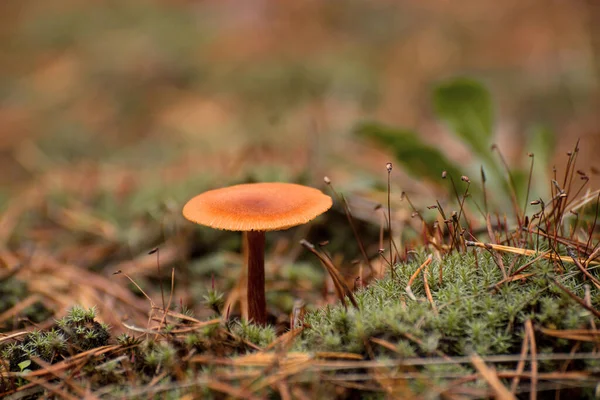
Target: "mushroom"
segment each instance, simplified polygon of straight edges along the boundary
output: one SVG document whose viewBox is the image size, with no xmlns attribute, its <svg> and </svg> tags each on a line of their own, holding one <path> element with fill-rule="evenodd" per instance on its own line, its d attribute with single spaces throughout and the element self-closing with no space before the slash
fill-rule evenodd
<svg viewBox="0 0 600 400">
<path fill-rule="evenodd" d="M 275 183 L 263 183 L 243 184 L 207 191 L 189 200 L 183 208 L 183 216 L 190 221 L 217 229 L 246 232 L 248 248 L 247 273 L 248 318 L 256 324 L 265 325 L 267 321 L 265 290 L 264 252 L 266 231 L 281 230 L 306 223 L 329 209 L 332 205 L 332 199 L 317 189 L 296 184 Z"/>
</svg>

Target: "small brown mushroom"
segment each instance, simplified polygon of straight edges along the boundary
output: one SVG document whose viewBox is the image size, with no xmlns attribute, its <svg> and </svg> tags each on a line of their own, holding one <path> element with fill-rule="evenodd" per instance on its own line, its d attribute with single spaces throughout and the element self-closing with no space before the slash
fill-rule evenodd
<svg viewBox="0 0 600 400">
<path fill-rule="evenodd" d="M 247 288 L 249 320 L 264 326 L 267 320 L 265 290 L 264 254 L 265 242 L 265 231 L 282 230 L 306 223 L 329 209 L 332 204 L 332 199 L 317 189 L 295 184 L 283 183 L 255 183 L 253 184 L 244 184 L 207 191 L 193 198 L 184 205 L 183 214 L 186 219 L 196 223 L 218 229 L 247 232 L 248 248 L 248 281 Z"/>
</svg>

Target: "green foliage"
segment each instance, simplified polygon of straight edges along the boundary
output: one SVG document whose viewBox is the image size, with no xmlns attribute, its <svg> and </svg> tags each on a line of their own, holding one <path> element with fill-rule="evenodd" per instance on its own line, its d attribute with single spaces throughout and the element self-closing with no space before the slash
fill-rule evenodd
<svg viewBox="0 0 600 400">
<path fill-rule="evenodd" d="M 457 78 L 442 83 L 434 89 L 433 98 L 434 109 L 441 120 L 448 124 L 452 132 L 464 141 L 480 157 L 488 159 L 490 155 L 489 150 L 493 132 L 493 108 L 490 94 L 486 88 L 478 82 L 467 78 Z"/>
<path fill-rule="evenodd" d="M 439 181 L 442 171 L 446 171 L 450 174 L 457 177 L 461 176 L 462 172 L 460 168 L 449 160 L 437 149 L 422 142 L 417 133 L 408 130 L 404 130 L 387 126 L 374 122 L 361 123 L 354 131 L 360 137 L 371 139 L 386 145 L 394 154 L 398 162 L 400 162 L 407 171 L 415 176 L 433 181 Z"/>
<path fill-rule="evenodd" d="M 18 364 L 18 365 L 20 372 L 25 372 L 29 371 L 26 369 L 31 365 L 31 361 L 30 360 L 26 360 L 22 362 Z"/>
</svg>

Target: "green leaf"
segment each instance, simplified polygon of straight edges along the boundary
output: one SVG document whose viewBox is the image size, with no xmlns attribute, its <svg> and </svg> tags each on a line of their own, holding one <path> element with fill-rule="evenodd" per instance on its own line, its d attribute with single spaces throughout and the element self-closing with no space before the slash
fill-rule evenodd
<svg viewBox="0 0 600 400">
<path fill-rule="evenodd" d="M 21 372 L 24 372 L 25 369 L 31 365 L 31 360 L 26 360 L 19 363 L 18 362 L 18 367 L 19 367 Z"/>
<path fill-rule="evenodd" d="M 415 177 L 431 180 L 440 183 L 442 171 L 445 171 L 455 177 L 460 177 L 462 174 L 460 168 L 447 159 L 439 150 L 422 142 L 417 133 L 412 131 L 389 127 L 375 122 L 367 122 L 359 125 L 355 130 L 355 134 L 361 137 L 373 140 L 386 147 L 394 154 L 398 162 L 402 164 L 405 170 Z"/>
<path fill-rule="evenodd" d="M 465 142 L 476 153 L 483 158 L 489 160 L 490 156 L 490 147 L 493 130 L 493 108 L 490 93 L 482 84 L 467 78 L 456 78 L 449 81 L 444 82 L 435 88 L 433 97 L 434 109 L 439 118 L 447 124 L 453 133 Z"/>
</svg>

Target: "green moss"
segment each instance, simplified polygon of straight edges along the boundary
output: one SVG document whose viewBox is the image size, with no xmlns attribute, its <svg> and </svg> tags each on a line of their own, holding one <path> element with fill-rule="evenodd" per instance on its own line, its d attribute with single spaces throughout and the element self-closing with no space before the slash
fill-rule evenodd
<svg viewBox="0 0 600 400">
<path fill-rule="evenodd" d="M 215 289 L 210 289 L 207 294 L 203 296 L 204 302 L 206 307 L 212 309 L 216 314 L 220 315 L 222 307 L 225 301 L 224 297 L 224 293 L 220 292 Z"/>
<path fill-rule="evenodd" d="M 270 326 L 263 327 L 255 325 L 246 321 L 237 321 L 231 325 L 231 331 L 239 337 L 260 347 L 264 347 L 266 346 L 276 339 L 276 334 L 274 328 Z"/>
<path fill-rule="evenodd" d="M 39 358 L 48 363 L 56 362 L 77 353 L 107 344 L 110 336 L 108 326 L 95 321 L 95 308 L 85 309 L 76 305 L 62 319 L 58 320 L 55 327 L 47 331 L 34 330 L 26 335 L 21 342 L 14 342 L 0 347 L 0 353 L 3 359 L 8 360 L 10 371 L 20 371 L 20 364 L 31 360 L 30 369 L 37 369 L 34 359 Z"/>
<path fill-rule="evenodd" d="M 499 268 L 487 252 L 449 255 L 442 261 L 433 261 L 426 272 L 437 313 L 427 301 L 421 272 L 411 287 L 416 300 L 411 299 L 405 291 L 409 278 L 425 259 L 423 253 L 407 264 L 396 266 L 397 277 L 393 281 L 389 276 L 373 283 L 355 294 L 360 309 L 346 308 L 341 305 L 331 306 L 308 312 L 304 321 L 311 327 L 305 330 L 295 345 L 296 350 L 315 351 L 344 351 L 361 353 L 367 356 L 366 339 L 373 337 L 385 339 L 396 346 L 396 351 L 404 356 L 428 356 L 442 353 L 452 356 L 470 355 L 473 351 L 482 354 L 514 354 L 519 353 L 523 337 L 523 325 L 527 319 L 532 319 L 534 326 L 558 329 L 587 328 L 591 314 L 559 290 L 557 291 L 548 278 L 554 269 L 547 261 L 538 261 L 527 270 L 536 275 L 525 281 L 508 282 L 496 289 L 492 287 L 503 278 Z M 564 286 L 579 296 L 583 296 L 581 276 L 567 274 L 559 276 Z M 539 344 L 549 344 L 555 352 L 569 351 L 569 342 L 540 337 Z M 374 345 L 376 355 L 390 355 L 390 350 Z M 529 260 L 523 258 L 516 261 L 516 269 Z M 598 306 L 600 297 L 593 293 L 592 297 Z M 439 281 L 440 268 L 443 272 L 443 280 Z M 505 264 L 509 266 L 512 260 L 507 259 Z"/>
</svg>

